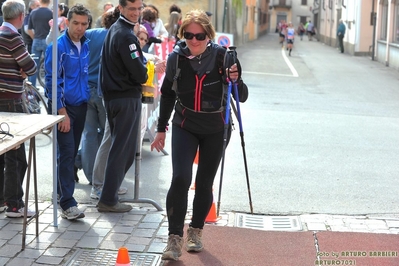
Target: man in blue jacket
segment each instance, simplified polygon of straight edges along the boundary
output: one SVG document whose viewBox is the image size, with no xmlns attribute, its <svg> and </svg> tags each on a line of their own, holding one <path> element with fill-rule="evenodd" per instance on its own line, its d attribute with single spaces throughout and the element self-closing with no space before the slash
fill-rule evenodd
<svg viewBox="0 0 399 266">
<path fill-rule="evenodd" d="M 337 38 L 338 36 L 339 45 L 341 53 L 344 53 L 344 50 L 343 39 L 345 35 L 346 28 L 344 24 L 342 19 L 340 19 L 339 24 L 337 31 Z"/>
<path fill-rule="evenodd" d="M 64 120 L 58 124 L 57 140 L 58 142 L 57 159 L 58 181 L 58 193 L 60 196 L 60 206 L 62 209 L 61 217 L 71 220 L 82 218 L 86 215 L 77 208 L 77 203 L 73 196 L 75 187 L 74 172 L 74 163 L 84 126 L 87 108 L 87 102 L 90 97 L 90 92 L 88 84 L 89 52 L 88 41 L 84 35 L 89 23 L 90 11 L 81 4 L 78 4 L 69 9 L 66 33 L 58 37 L 56 44 L 58 45 L 57 62 L 57 74 L 56 103 L 52 102 L 52 71 L 53 43 L 48 46 L 45 57 L 46 83 L 46 94 L 49 99 L 49 109 L 51 110 L 54 103 L 56 105 L 57 113 L 65 116 Z"/>
</svg>

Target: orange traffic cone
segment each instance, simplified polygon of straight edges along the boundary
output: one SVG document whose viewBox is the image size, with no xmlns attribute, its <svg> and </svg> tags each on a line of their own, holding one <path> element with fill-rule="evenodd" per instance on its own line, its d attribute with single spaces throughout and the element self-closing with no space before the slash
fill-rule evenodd
<svg viewBox="0 0 399 266">
<path fill-rule="evenodd" d="M 194 160 L 194 164 L 197 164 L 198 166 L 199 158 L 199 152 L 198 149 Z"/>
<path fill-rule="evenodd" d="M 211 206 L 210 210 L 206 218 L 205 222 L 208 223 L 215 223 L 220 220 L 220 217 L 217 216 L 216 208 L 214 199 L 213 202 Z"/>
<path fill-rule="evenodd" d="M 198 165 L 199 159 L 199 151 L 198 149 L 194 160 L 194 164 Z M 193 190 L 195 190 L 196 186 L 195 182 L 194 182 L 191 187 L 190 189 Z"/>
<path fill-rule="evenodd" d="M 119 248 L 117 257 L 115 266 L 130 266 L 130 260 L 127 248 L 126 247 L 123 247 Z"/>
</svg>

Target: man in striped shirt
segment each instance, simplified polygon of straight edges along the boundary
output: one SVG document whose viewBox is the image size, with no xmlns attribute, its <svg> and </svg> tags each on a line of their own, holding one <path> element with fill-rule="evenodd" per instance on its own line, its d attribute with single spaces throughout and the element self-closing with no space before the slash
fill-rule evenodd
<svg viewBox="0 0 399 266">
<path fill-rule="evenodd" d="M 30 56 L 26 48 L 21 35 L 17 31 L 22 27 L 25 14 L 25 3 L 21 0 L 8 0 L 3 3 L 2 8 L 3 17 L 4 21 L 0 28 L 0 112 L 14 112 L 23 113 L 24 111 L 22 96 L 23 92 L 23 82 L 27 75 L 33 75 L 36 70 L 36 63 Z M 0 156 L 0 212 L 6 210 L 6 217 L 22 217 L 24 214 L 23 190 L 22 185 L 24 176 L 27 168 L 27 164 L 24 143 L 22 143 L 18 149 L 11 150 Z M 28 217 L 34 214 L 28 211 Z"/>
</svg>

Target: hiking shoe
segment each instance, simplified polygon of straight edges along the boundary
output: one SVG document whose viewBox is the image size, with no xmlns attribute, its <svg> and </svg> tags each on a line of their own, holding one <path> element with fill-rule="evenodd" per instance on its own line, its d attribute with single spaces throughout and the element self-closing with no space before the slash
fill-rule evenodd
<svg viewBox="0 0 399 266">
<path fill-rule="evenodd" d="M 119 202 L 116 204 L 112 206 L 107 205 L 99 201 L 97 205 L 97 208 L 99 212 L 115 212 L 119 213 L 128 212 L 132 209 L 132 206 L 127 204 L 124 204 Z"/>
<path fill-rule="evenodd" d="M 91 189 L 91 192 L 90 196 L 92 199 L 96 199 L 96 200 L 100 199 L 101 194 L 102 190 L 101 188 L 97 188 L 93 186 Z"/>
<path fill-rule="evenodd" d="M 85 217 L 85 214 L 76 207 L 78 206 L 72 206 L 66 210 L 62 210 L 61 215 L 61 217 L 65 219 L 72 220 L 83 218 Z"/>
<path fill-rule="evenodd" d="M 17 218 L 24 217 L 24 212 L 25 208 L 23 207 L 19 209 L 16 208 L 18 207 L 8 207 L 6 210 L 5 215 L 10 218 Z M 35 212 L 31 211 L 32 210 L 27 209 L 27 216 L 25 217 L 29 218 L 35 215 Z"/>
<path fill-rule="evenodd" d="M 188 252 L 192 251 L 199 252 L 203 250 L 202 237 L 202 229 L 189 227 L 187 230 L 186 248 Z"/>
<path fill-rule="evenodd" d="M 120 187 L 118 190 L 118 195 L 123 195 L 127 193 L 128 189 L 125 187 Z"/>
<path fill-rule="evenodd" d="M 173 260 L 177 261 L 182 254 L 182 252 L 183 238 L 178 235 L 176 235 L 171 234 L 168 238 L 168 242 L 166 247 L 162 256 L 162 260 Z"/>
</svg>

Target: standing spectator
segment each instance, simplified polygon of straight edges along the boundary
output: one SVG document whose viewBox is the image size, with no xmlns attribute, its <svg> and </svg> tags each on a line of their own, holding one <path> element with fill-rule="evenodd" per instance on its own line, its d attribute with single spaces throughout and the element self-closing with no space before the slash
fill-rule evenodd
<svg viewBox="0 0 399 266">
<path fill-rule="evenodd" d="M 46 38 L 50 30 L 49 22 L 52 18 L 53 14 L 49 7 L 50 0 L 40 0 L 40 7 L 32 11 L 30 15 L 28 26 L 28 32 L 30 36 L 33 40 L 32 45 L 32 54 L 34 54 L 35 61 L 37 66 L 39 66 L 40 60 L 45 51 L 47 46 L 46 42 Z M 36 86 L 37 72 L 36 73 L 29 78 L 29 79 L 33 86 Z"/>
<path fill-rule="evenodd" d="M 27 75 L 33 75 L 36 70 L 36 63 L 30 56 L 26 48 L 22 38 L 18 31 L 23 25 L 25 10 L 25 3 L 21 0 L 8 0 L 2 4 L 2 10 L 4 21 L 0 28 L 0 112 L 8 112 L 23 113 L 24 111 L 22 96 L 24 91 L 23 86 L 23 82 Z M 22 185 L 27 166 L 24 142 L 20 146 L 5 153 L 0 156 L 0 212 L 6 211 L 6 217 L 22 217 L 24 214 L 23 190 Z M 27 216 L 33 216 L 32 212 L 28 211 Z"/>
<path fill-rule="evenodd" d="M 105 37 L 110 27 L 119 17 L 120 13 L 118 7 L 109 9 L 103 14 L 101 23 L 104 27 L 91 29 L 86 31 L 85 36 L 90 40 L 89 45 L 90 54 L 97 56 L 90 56 L 89 73 L 90 100 L 88 102 L 86 117 L 84 128 L 82 135 L 81 143 L 75 163 L 80 168 L 82 168 L 85 175 L 90 184 L 93 184 L 94 179 L 99 179 L 93 177 L 93 173 L 94 163 L 98 149 L 103 138 L 106 118 L 106 112 L 102 100 L 98 92 L 99 89 L 98 82 L 100 59 L 101 52 Z M 98 199 L 99 194 L 95 193 L 95 198 Z M 103 181 L 103 177 L 101 180 L 101 188 Z"/>
<path fill-rule="evenodd" d="M 98 199 L 100 198 L 104 182 L 105 170 L 105 165 L 107 160 L 110 147 L 111 143 L 109 123 L 107 121 L 105 109 L 103 106 L 104 110 L 105 119 L 104 123 L 101 142 L 97 148 L 92 168 L 92 172 L 91 176 L 92 186 L 90 197 L 93 199 Z M 106 33 L 108 30 L 117 20 L 120 16 L 120 12 L 119 8 L 114 8 L 113 10 L 109 9 L 103 16 L 102 24 Z M 119 187 L 118 192 L 119 195 L 124 195 L 127 191 L 127 187 Z M 98 89 L 98 94 L 102 99 L 102 93 L 99 84 L 97 84 Z M 104 43 L 105 35 L 102 39 L 102 43 Z M 85 167 L 83 162 L 83 168 Z M 100 59 L 100 57 L 97 58 Z"/>
<path fill-rule="evenodd" d="M 60 3 L 59 5 L 58 3 L 58 22 L 57 20 L 58 31 L 59 35 L 63 34 L 66 29 L 67 25 L 66 26 L 67 15 L 69 11 L 69 7 L 65 4 L 64 3 Z M 53 19 L 52 19 L 49 21 L 50 29 L 49 33 L 46 38 L 46 42 L 47 46 L 50 42 L 51 43 L 53 36 Z"/>
<path fill-rule="evenodd" d="M 161 40 L 168 38 L 168 34 L 167 30 L 166 30 L 163 22 L 159 17 L 159 10 L 153 5 L 149 4 L 145 6 L 149 8 L 151 8 L 155 13 L 156 18 L 155 22 L 152 22 L 151 24 L 151 28 L 153 33 L 155 37 L 160 39 Z M 152 47 L 150 47 L 152 43 L 151 39 L 149 42 L 149 43 L 146 44 L 143 49 L 144 52 L 152 52 Z M 151 34 L 149 31 L 148 33 L 151 35 Z"/>
<path fill-rule="evenodd" d="M 342 19 L 339 20 L 339 25 L 337 31 L 337 36 L 339 41 L 339 45 L 341 53 L 344 53 L 344 47 L 343 40 L 345 35 L 346 29 L 346 28 L 344 24 Z"/>
<path fill-rule="evenodd" d="M 110 9 L 114 7 L 114 6 L 112 2 L 108 2 L 104 4 L 103 9 L 103 14 L 104 14 Z M 104 15 L 102 15 L 98 17 L 95 24 L 95 28 L 100 28 L 104 26 L 103 24 L 102 26 L 102 16 Z"/>
<path fill-rule="evenodd" d="M 164 26 L 164 24 L 162 20 L 160 19 L 159 15 L 159 11 L 154 5 L 150 4 L 147 5 L 147 6 L 155 11 L 156 20 L 152 25 L 152 27 L 155 37 L 166 38 L 167 38 L 168 34 Z"/>
<path fill-rule="evenodd" d="M 104 182 L 105 167 L 109 152 L 111 144 L 111 138 L 110 129 L 108 121 L 105 121 L 105 127 L 104 136 L 101 143 L 96 155 L 93 172 L 93 185 L 90 196 L 93 199 L 98 199 L 100 198 Z M 155 64 L 155 73 L 161 73 L 161 74 L 165 72 L 166 64 L 165 60 L 161 60 L 155 55 L 142 52 L 148 61 L 153 61 Z M 140 47 L 143 47 L 148 41 L 148 34 L 145 27 L 143 25 L 136 24 L 134 30 L 140 43 Z M 127 188 L 123 187 L 119 187 L 118 193 L 119 195 L 127 193 Z M 136 34 L 136 29 L 138 25 L 139 25 L 139 29 Z"/>
<path fill-rule="evenodd" d="M 312 38 L 314 34 L 314 25 L 310 20 L 305 27 L 306 29 L 309 41 L 312 41 Z"/>
<path fill-rule="evenodd" d="M 298 27 L 297 32 L 298 30 L 298 34 L 300 37 L 301 42 L 303 40 L 303 36 L 306 31 L 304 26 L 302 22 L 301 22 L 299 26 Z"/>
<path fill-rule="evenodd" d="M 32 52 L 32 43 L 33 41 L 31 37 L 29 36 L 28 31 L 28 26 L 30 14 L 32 11 L 40 6 L 39 0 L 31 0 L 29 3 L 29 7 L 24 19 L 24 23 L 22 28 L 21 30 L 21 34 L 25 43 L 26 46 L 29 53 L 30 55 Z"/>
<path fill-rule="evenodd" d="M 143 0 L 119 0 L 119 4 L 121 15 L 119 19 L 112 25 L 107 34 L 103 47 L 100 77 L 100 83 L 105 105 L 112 141 L 106 165 L 104 184 L 100 199 L 97 206 L 99 212 L 127 212 L 131 210 L 132 206 L 128 204 L 123 204 L 118 201 L 118 190 L 124 179 L 126 173 L 133 164 L 137 148 L 137 134 L 139 134 L 139 126 L 141 118 L 141 114 L 142 104 L 141 100 L 142 94 L 142 84 L 146 82 L 147 78 L 147 70 L 145 66 L 145 60 L 142 53 L 138 39 L 132 32 L 133 28 L 138 22 L 143 6 Z"/>
<path fill-rule="evenodd" d="M 295 36 L 295 28 L 293 26 L 292 22 L 289 22 L 288 26 L 286 30 L 287 46 L 287 50 L 289 50 L 289 56 L 291 56 L 291 54 L 294 42 Z"/>
<path fill-rule="evenodd" d="M 149 35 L 149 38 L 151 38 L 158 37 L 154 35 L 153 29 L 153 25 L 156 23 L 157 15 L 155 10 L 149 7 L 146 7 L 142 10 L 141 15 L 141 22 L 140 24 L 144 26 L 146 29 Z"/>
<path fill-rule="evenodd" d="M 151 145 L 151 150 L 161 151 L 165 147 L 166 130 L 171 113 L 174 109 L 174 116 L 172 122 L 172 158 L 173 172 L 171 185 L 167 194 L 166 203 L 169 235 L 167 245 L 162 256 L 162 260 L 178 260 L 182 253 L 183 239 L 183 231 L 188 202 L 188 192 L 192 179 L 192 168 L 197 149 L 199 149 L 199 162 L 196 177 L 196 184 L 192 219 L 187 230 L 186 247 L 187 251 L 199 252 L 203 249 L 202 236 L 205 221 L 213 201 L 212 188 L 214 180 L 223 152 L 224 122 L 226 106 L 224 99 L 226 91 L 224 85 L 227 74 L 225 70 L 229 69 L 230 79 L 237 82 L 241 103 L 248 98 L 248 90 L 240 77 L 241 70 L 238 60 L 234 65 L 231 54 L 226 54 L 226 64 L 220 65 L 220 57 L 224 58 L 226 50 L 211 41 L 215 36 L 215 30 L 207 15 L 203 11 L 195 10 L 188 13 L 183 20 L 179 33 L 180 38 L 186 39 L 178 42 L 173 52 L 168 56 L 166 75 L 161 88 L 161 95 L 160 110 L 156 136 Z M 230 139 L 231 125 L 228 125 L 228 140 Z M 177 68 L 180 69 L 180 75 L 176 78 Z"/>
<path fill-rule="evenodd" d="M 180 7 L 175 4 L 172 4 L 169 9 L 169 13 L 171 14 L 172 12 L 176 12 L 180 14 L 180 18 L 178 22 L 179 26 L 180 26 L 182 21 L 180 20 L 182 19 L 181 12 L 182 12 Z"/>
<path fill-rule="evenodd" d="M 90 97 L 90 91 L 88 87 L 89 52 L 88 41 L 84 35 L 89 23 L 89 10 L 82 5 L 78 4 L 69 9 L 67 24 L 68 28 L 64 34 L 60 36 L 55 44 L 51 43 L 46 50 L 45 59 L 46 83 L 46 94 L 49 99 L 49 110 L 55 104 L 59 115 L 65 115 L 64 120 L 58 124 L 57 140 L 58 147 L 57 151 L 58 189 L 60 196 L 60 206 L 62 210 L 61 217 L 71 220 L 81 218 L 85 216 L 77 207 L 77 203 L 73 196 L 75 187 L 74 172 L 74 163 L 84 125 L 87 108 L 87 102 Z M 52 103 L 52 62 L 53 56 L 52 51 L 53 45 L 58 45 L 57 63 L 57 99 L 56 103 Z"/>
<path fill-rule="evenodd" d="M 180 27 L 179 22 L 181 20 L 181 16 L 178 12 L 174 11 L 170 14 L 170 15 L 168 23 L 165 24 L 165 27 L 168 33 L 168 36 L 169 40 L 174 40 L 176 43 L 179 39 L 177 35 L 177 34 Z"/>
<path fill-rule="evenodd" d="M 286 31 L 287 25 L 285 21 L 286 20 L 281 20 L 280 24 L 279 25 L 279 29 L 280 43 L 283 47 L 284 46 L 284 42 L 286 37 Z"/>
</svg>

